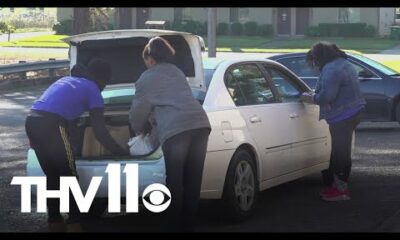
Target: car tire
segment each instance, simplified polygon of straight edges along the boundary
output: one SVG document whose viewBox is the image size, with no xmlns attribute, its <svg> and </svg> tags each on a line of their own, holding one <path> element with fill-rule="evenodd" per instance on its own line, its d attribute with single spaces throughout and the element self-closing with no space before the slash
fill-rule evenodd
<svg viewBox="0 0 400 240">
<path fill-rule="evenodd" d="M 223 202 L 226 214 L 229 218 L 230 221 L 236 222 L 242 222 L 251 216 L 253 213 L 257 200 L 258 191 L 259 187 L 254 160 L 250 154 L 245 149 L 238 149 L 232 157 L 226 176 L 223 195 Z"/>
<path fill-rule="evenodd" d="M 108 199 L 106 198 L 95 198 L 93 201 L 88 213 L 83 213 L 83 217 L 87 219 L 96 219 L 101 218 L 101 217 L 107 208 L 108 206 Z"/>
</svg>

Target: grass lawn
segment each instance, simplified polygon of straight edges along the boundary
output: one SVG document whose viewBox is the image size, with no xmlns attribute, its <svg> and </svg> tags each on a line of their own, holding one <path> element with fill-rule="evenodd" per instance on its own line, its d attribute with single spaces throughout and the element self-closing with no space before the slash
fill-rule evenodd
<svg viewBox="0 0 400 240">
<path fill-rule="evenodd" d="M 277 52 L 296 52 L 308 50 L 314 43 L 323 40 L 334 42 L 338 44 L 341 49 L 354 50 L 363 53 L 379 53 L 379 52 L 393 47 L 400 44 L 398 40 L 374 38 L 308 38 L 286 39 L 275 39 L 270 37 L 252 36 L 247 37 L 241 36 L 217 36 L 217 51 L 224 52 L 268 52 L 272 53 Z M 44 35 L 34 37 L 26 38 L 10 42 L 0 42 L 0 46 L 27 47 L 46 47 L 65 48 L 69 46 L 60 40 L 63 38 L 68 36 L 64 35 Z M 202 37 L 207 45 L 207 36 Z"/>
<path fill-rule="evenodd" d="M 257 36 L 253 37 L 223 36 L 217 36 L 217 51 L 226 52 L 226 51 L 239 52 L 268 52 L 272 53 L 277 52 L 296 52 L 308 50 L 316 42 L 324 40 L 334 42 L 341 48 L 344 49 L 353 50 L 364 53 L 379 53 L 379 52 L 393 47 L 400 44 L 398 40 L 374 38 L 309 38 L 287 39 L 275 39 Z M 207 45 L 207 38 L 204 37 L 205 44 Z"/>
<path fill-rule="evenodd" d="M 49 32 L 53 30 L 50 28 L 19 28 L 21 29 L 16 29 L 15 33 L 20 33 L 35 32 Z"/>
<path fill-rule="evenodd" d="M 292 39 L 283 39 L 279 40 L 271 38 L 256 36 L 249 37 L 227 36 L 218 36 L 217 41 L 217 51 L 224 52 L 259 52 L 272 53 L 301 52 L 307 50 L 317 41 L 325 40 L 335 42 L 343 49 L 347 49 L 363 53 L 376 53 L 400 44 L 399 40 L 384 39 L 362 38 L 314 38 Z M 44 47 L 67 48 L 69 45 L 60 40 L 68 36 L 64 35 L 43 35 L 34 37 L 26 38 L 10 42 L 0 42 L 0 46 L 25 47 Z M 17 62 L 21 60 L 30 61 L 48 60 L 49 58 L 64 59 L 68 58 L 67 53 L 49 52 L 31 52 L 3 52 L 0 56 L 0 64 L 7 64 Z M 381 62 L 384 64 L 400 72 L 400 60 L 389 60 Z M 203 38 L 207 46 L 207 37 L 203 37 Z"/>
<path fill-rule="evenodd" d="M 0 42 L 0 46 L 7 47 L 32 47 L 53 48 L 67 48 L 68 46 L 69 45 L 60 40 L 68 36 L 66 35 L 41 35 L 43 36 L 38 36 L 27 38 L 20 39 L 15 41 L 7 42 Z"/>
</svg>

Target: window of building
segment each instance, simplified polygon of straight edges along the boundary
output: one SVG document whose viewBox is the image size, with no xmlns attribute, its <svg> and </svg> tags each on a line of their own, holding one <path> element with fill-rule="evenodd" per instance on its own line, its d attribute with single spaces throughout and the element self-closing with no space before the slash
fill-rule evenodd
<svg viewBox="0 0 400 240">
<path fill-rule="evenodd" d="M 183 8 L 174 8 L 174 20 L 178 22 L 182 21 Z"/>
<path fill-rule="evenodd" d="M 243 23 L 249 21 L 249 8 L 230 8 L 230 22 L 239 22 Z"/>
<path fill-rule="evenodd" d="M 239 18 L 239 12 L 238 10 L 240 9 L 236 8 L 230 8 L 230 22 L 237 22 Z"/>
<path fill-rule="evenodd" d="M 360 8 L 339 8 L 339 23 L 359 23 L 360 21 Z"/>
<path fill-rule="evenodd" d="M 193 18 L 193 8 L 183 8 L 182 16 L 182 20 L 192 20 Z"/>
<path fill-rule="evenodd" d="M 193 20 L 193 8 L 174 8 L 174 17 L 175 21 L 179 21 L 178 22 L 182 21 Z"/>
<path fill-rule="evenodd" d="M 239 8 L 239 22 L 243 23 L 249 21 L 249 8 Z"/>
</svg>

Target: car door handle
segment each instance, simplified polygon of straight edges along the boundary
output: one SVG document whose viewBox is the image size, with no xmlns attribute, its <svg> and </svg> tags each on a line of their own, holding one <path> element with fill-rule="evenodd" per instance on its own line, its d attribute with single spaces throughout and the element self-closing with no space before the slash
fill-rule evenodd
<svg viewBox="0 0 400 240">
<path fill-rule="evenodd" d="M 261 118 L 257 116 L 254 116 L 250 117 L 249 121 L 252 123 L 256 123 L 261 122 Z"/>
<path fill-rule="evenodd" d="M 297 118 L 300 116 L 296 113 L 291 113 L 289 116 L 291 119 Z"/>
</svg>

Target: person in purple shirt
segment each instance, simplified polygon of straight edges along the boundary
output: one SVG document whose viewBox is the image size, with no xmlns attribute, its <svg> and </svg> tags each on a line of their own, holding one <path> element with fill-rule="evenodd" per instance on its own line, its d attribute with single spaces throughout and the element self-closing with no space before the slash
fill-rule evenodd
<svg viewBox="0 0 400 240">
<path fill-rule="evenodd" d="M 104 105 L 101 93 L 105 86 L 111 75 L 111 65 L 103 59 L 95 58 L 88 63 L 87 67 L 80 65 L 75 65 L 71 70 L 71 76 L 64 77 L 53 83 L 33 105 L 26 119 L 25 125 L 31 148 L 34 149 L 41 167 L 47 178 L 47 186 L 48 190 L 59 190 L 60 176 L 74 176 L 78 177 L 76 170 L 74 155 L 71 147 L 69 131 L 73 121 L 79 118 L 82 113 L 89 111 L 91 123 L 96 137 L 102 145 L 114 154 L 123 155 L 129 155 L 127 147 L 123 148 L 111 136 L 105 126 L 104 117 Z M 80 213 L 75 201 L 70 193 L 70 208 L 69 217 L 65 224 L 60 212 L 58 199 L 47 199 L 49 231 L 82 231 L 80 223 Z"/>
<path fill-rule="evenodd" d="M 315 94 L 306 93 L 302 95 L 302 99 L 307 102 L 311 102 L 320 105 L 320 120 L 324 118 L 329 125 L 332 143 L 331 157 L 329 168 L 323 172 L 324 181 L 328 186 L 319 193 L 323 200 L 329 201 L 350 200 L 348 182 L 351 169 L 351 157 L 352 135 L 356 127 L 360 122 L 362 117 L 366 102 L 361 93 L 359 83 L 357 72 L 347 59 L 347 55 L 334 44 L 327 42 L 317 42 L 308 53 L 306 59 L 309 64 L 320 71 L 320 77 L 317 83 Z"/>
</svg>

